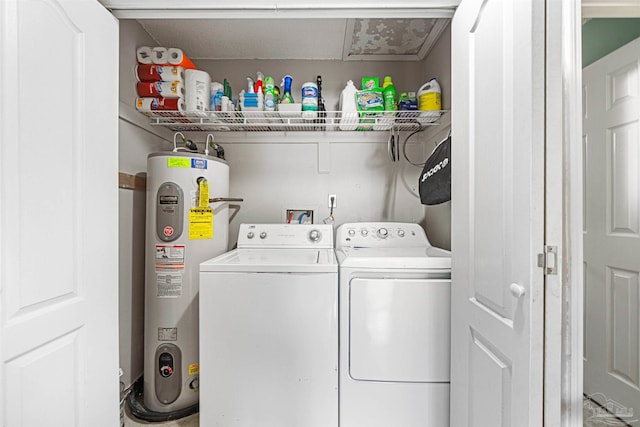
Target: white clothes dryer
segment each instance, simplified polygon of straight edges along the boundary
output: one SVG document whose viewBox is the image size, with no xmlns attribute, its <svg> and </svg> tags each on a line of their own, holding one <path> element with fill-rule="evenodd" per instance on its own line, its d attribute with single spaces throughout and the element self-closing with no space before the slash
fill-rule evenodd
<svg viewBox="0 0 640 427">
<path fill-rule="evenodd" d="M 338 228 L 336 236 L 336 253 L 339 263 L 340 333 L 340 427 L 449 427 L 450 335 L 450 293 L 451 261 L 450 252 L 431 246 L 423 230 L 419 225 L 406 223 L 347 223 Z"/>
<path fill-rule="evenodd" d="M 338 425 L 338 267 L 333 248 L 333 229 L 332 225 L 266 224 L 241 224 L 237 249 L 200 264 L 200 423 L 205 426 L 264 427 L 333 427 Z"/>
</svg>

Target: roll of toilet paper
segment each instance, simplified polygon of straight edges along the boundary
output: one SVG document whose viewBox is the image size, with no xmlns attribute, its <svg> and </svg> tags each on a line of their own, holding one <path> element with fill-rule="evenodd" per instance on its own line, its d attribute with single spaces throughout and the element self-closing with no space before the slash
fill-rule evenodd
<svg viewBox="0 0 640 427">
<path fill-rule="evenodd" d="M 137 92 L 139 97 L 152 97 L 175 98 L 185 97 L 185 92 L 183 83 L 179 81 L 175 81 L 171 82 L 137 82 Z"/>
<path fill-rule="evenodd" d="M 187 111 L 192 112 L 199 112 L 208 111 L 210 102 L 211 79 L 208 73 L 204 71 L 188 69 L 185 72 L 185 102 Z"/>
<path fill-rule="evenodd" d="M 197 68 L 193 63 L 181 49 L 177 48 L 168 48 L 168 60 L 171 65 L 181 66 L 187 69 L 195 69 Z"/>
<path fill-rule="evenodd" d="M 145 82 L 170 81 L 184 81 L 184 68 L 177 66 L 163 66 L 148 64 L 138 64 L 135 68 L 136 77 L 138 81 Z"/>
<path fill-rule="evenodd" d="M 137 48 L 136 52 L 137 62 L 141 64 L 152 64 L 152 51 L 151 47 L 147 46 L 142 46 Z"/>
<path fill-rule="evenodd" d="M 183 98 L 160 98 L 142 97 L 136 99 L 136 109 L 141 112 L 146 113 L 157 111 L 174 111 L 185 112 L 186 110 L 185 103 Z"/>
<path fill-rule="evenodd" d="M 164 47 L 153 47 L 152 50 L 152 56 L 151 54 L 153 64 L 163 65 L 165 64 L 169 64 L 168 57 L 168 49 Z"/>
</svg>

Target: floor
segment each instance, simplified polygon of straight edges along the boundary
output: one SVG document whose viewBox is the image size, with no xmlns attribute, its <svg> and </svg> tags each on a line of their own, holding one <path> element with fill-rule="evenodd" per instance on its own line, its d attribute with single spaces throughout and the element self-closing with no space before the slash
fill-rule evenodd
<svg viewBox="0 0 640 427">
<path fill-rule="evenodd" d="M 584 404 L 584 427 L 624 427 L 628 425 L 626 424 L 605 411 L 592 401 L 585 399 Z M 125 427 L 134 427 L 154 425 L 160 427 L 199 427 L 199 414 L 194 414 L 185 418 L 164 423 L 151 423 L 136 419 L 126 410 L 125 417 Z"/>
</svg>

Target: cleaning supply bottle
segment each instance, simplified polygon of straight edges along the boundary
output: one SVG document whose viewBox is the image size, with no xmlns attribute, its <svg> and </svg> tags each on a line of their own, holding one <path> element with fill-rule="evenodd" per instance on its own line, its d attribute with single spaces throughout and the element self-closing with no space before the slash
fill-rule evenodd
<svg viewBox="0 0 640 427">
<path fill-rule="evenodd" d="M 274 111 L 276 107 L 277 96 L 275 93 L 275 83 L 273 77 L 267 75 L 264 79 L 264 107 L 265 111 Z"/>
<path fill-rule="evenodd" d="M 302 109 L 304 118 L 317 118 L 318 102 L 318 88 L 316 83 L 312 82 L 307 82 L 302 85 L 301 93 L 302 99 Z"/>
<path fill-rule="evenodd" d="M 433 78 L 420 87 L 417 94 L 418 100 L 418 109 L 424 111 L 441 110 L 441 89 L 436 79 Z"/>
<path fill-rule="evenodd" d="M 393 84 L 391 76 L 385 76 L 383 83 L 383 89 L 384 107 L 386 111 L 397 111 L 396 94 L 396 90 Z"/>
<path fill-rule="evenodd" d="M 346 85 L 341 94 L 339 104 L 339 108 L 341 112 L 341 115 L 339 127 L 342 130 L 356 130 L 358 123 L 358 116 L 356 100 L 356 94 L 357 90 L 352 80 L 349 80 Z"/>
<path fill-rule="evenodd" d="M 251 94 L 255 93 L 254 85 L 254 81 L 252 77 L 248 76 L 246 77 L 247 83 L 247 89 L 246 93 L 251 93 Z"/>
<path fill-rule="evenodd" d="M 256 93 L 260 93 L 260 92 L 264 93 L 263 87 L 264 75 L 259 70 L 257 73 L 257 78 L 254 84 L 254 92 Z"/>
<path fill-rule="evenodd" d="M 281 99 L 280 98 L 280 103 L 285 104 L 291 104 L 295 102 L 291 94 L 292 78 L 290 75 L 285 75 L 281 84 L 284 86 L 284 92 Z"/>
</svg>

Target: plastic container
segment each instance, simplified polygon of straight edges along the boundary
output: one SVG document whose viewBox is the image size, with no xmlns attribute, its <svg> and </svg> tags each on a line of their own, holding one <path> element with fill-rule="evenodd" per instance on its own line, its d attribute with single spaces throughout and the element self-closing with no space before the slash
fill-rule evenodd
<svg viewBox="0 0 640 427">
<path fill-rule="evenodd" d="M 291 103 L 287 104 L 277 104 L 278 115 L 283 118 L 297 118 L 301 117 L 302 111 L 302 107 L 301 103 Z"/>
<path fill-rule="evenodd" d="M 384 79 L 383 87 L 384 109 L 387 111 L 395 111 L 398 109 L 396 101 L 396 90 L 393 84 L 391 76 L 385 76 Z"/>
<path fill-rule="evenodd" d="M 441 89 L 438 83 L 434 77 L 431 80 L 420 87 L 417 92 L 418 104 L 418 109 L 422 111 L 426 111 L 441 110 Z"/>
<path fill-rule="evenodd" d="M 210 106 L 211 84 L 211 79 L 208 73 L 204 71 L 188 69 L 190 70 L 185 70 L 185 92 L 186 90 L 185 102 L 187 111 L 192 112 L 201 112 L 208 111 Z"/>
<path fill-rule="evenodd" d="M 305 82 L 302 86 L 301 92 L 302 98 L 302 105 L 303 117 L 308 118 L 317 118 L 318 102 L 318 87 L 316 83 L 312 82 Z"/>
<path fill-rule="evenodd" d="M 275 93 L 275 85 L 273 77 L 267 75 L 264 80 L 264 107 L 265 111 L 275 111 L 277 102 L 277 96 Z"/>
<path fill-rule="evenodd" d="M 284 86 L 284 92 L 280 101 L 281 104 L 291 104 L 295 102 L 291 94 L 291 87 L 293 79 L 290 75 L 285 75 L 281 84 Z"/>
<path fill-rule="evenodd" d="M 223 89 L 223 85 L 218 82 L 211 82 L 210 109 L 212 111 L 221 111 L 221 101 L 224 94 Z"/>
<path fill-rule="evenodd" d="M 346 85 L 341 94 L 339 104 L 339 108 L 341 112 L 340 124 L 339 125 L 340 130 L 348 131 L 349 130 L 356 130 L 358 123 L 358 116 L 356 100 L 356 96 L 357 90 L 352 80 L 349 80 Z"/>
</svg>

